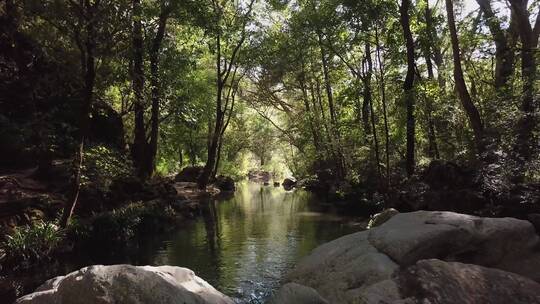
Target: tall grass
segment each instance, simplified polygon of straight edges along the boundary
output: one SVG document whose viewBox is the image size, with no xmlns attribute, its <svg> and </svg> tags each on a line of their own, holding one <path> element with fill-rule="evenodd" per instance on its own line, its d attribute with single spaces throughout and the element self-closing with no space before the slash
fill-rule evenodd
<svg viewBox="0 0 540 304">
<path fill-rule="evenodd" d="M 63 238 L 63 234 L 54 223 L 40 221 L 28 226 L 22 226 L 16 227 L 13 233 L 7 236 L 5 241 L 1 245 L 6 252 L 6 261 L 9 263 L 18 263 L 22 266 L 34 263 L 44 259 L 50 258 L 54 250 L 57 249 Z"/>
</svg>

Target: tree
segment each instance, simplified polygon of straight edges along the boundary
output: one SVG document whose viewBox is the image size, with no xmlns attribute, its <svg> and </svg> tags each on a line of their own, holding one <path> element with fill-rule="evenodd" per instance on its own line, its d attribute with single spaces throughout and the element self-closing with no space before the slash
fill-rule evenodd
<svg viewBox="0 0 540 304">
<path fill-rule="evenodd" d="M 81 184 L 82 170 L 84 158 L 84 146 L 89 130 L 89 116 L 94 96 L 94 88 L 96 75 L 95 68 L 95 59 L 94 55 L 95 47 L 95 40 L 96 15 L 100 4 L 99 0 L 93 1 L 85 0 L 83 6 L 73 4 L 79 13 L 79 17 L 85 28 L 86 34 L 86 40 L 84 44 L 86 60 L 81 68 L 83 72 L 84 85 L 83 102 L 79 118 L 80 125 L 79 136 L 79 145 L 76 164 L 76 171 L 72 189 L 72 198 L 65 204 L 60 222 L 60 226 L 65 228 L 69 222 L 77 203 L 81 188 Z"/>
<path fill-rule="evenodd" d="M 495 14 L 491 6 L 491 0 L 477 0 L 492 36 L 495 43 L 496 50 L 495 57 L 495 75 L 494 86 L 497 90 L 501 91 L 505 89 L 510 85 L 509 81 L 514 69 L 514 51 L 513 46 L 516 41 L 517 35 L 516 29 L 515 14 L 511 14 L 510 24 L 507 30 L 503 30 L 499 19 Z"/>
<path fill-rule="evenodd" d="M 538 106 L 534 99 L 535 89 L 535 84 L 537 80 L 536 56 L 539 36 L 540 34 L 540 12 L 537 16 L 534 27 L 532 27 L 529 21 L 529 13 L 527 9 L 527 0 L 511 0 L 510 3 L 512 11 L 515 16 L 521 44 L 521 59 L 522 91 L 521 104 L 520 106 L 521 116 L 518 121 L 517 128 L 516 150 L 521 164 L 530 160 L 534 152 L 537 150 L 536 139 L 534 132 L 537 125 Z"/>
<path fill-rule="evenodd" d="M 149 51 L 150 71 L 151 111 L 151 115 L 148 128 L 144 116 L 146 108 L 145 96 L 144 91 L 145 87 L 144 64 L 144 40 L 142 34 L 142 9 L 140 0 L 133 0 L 133 89 L 135 97 L 134 106 L 135 117 L 134 126 L 134 140 L 132 148 L 132 153 L 138 176 L 142 179 L 146 179 L 153 175 L 154 171 L 158 146 L 160 115 L 160 109 L 161 87 L 159 71 L 160 57 L 160 50 L 165 35 L 167 23 L 172 11 L 177 8 L 175 0 L 169 3 L 161 3 L 160 11 L 157 20 L 157 28 L 154 36 L 151 42 Z M 146 129 L 150 129 L 148 136 Z"/>
<path fill-rule="evenodd" d="M 414 49 L 414 42 L 410 28 L 409 13 L 410 0 L 403 0 L 400 9 L 400 21 L 402 26 L 404 38 L 406 46 L 407 60 L 407 74 L 403 86 L 407 117 L 407 124 L 406 140 L 407 144 L 406 151 L 406 170 L 408 177 L 415 173 L 415 136 L 414 95 L 415 60 Z"/>
<path fill-rule="evenodd" d="M 452 0 L 446 0 L 446 7 L 448 19 L 448 23 L 450 34 L 452 47 L 454 67 L 454 78 L 460 101 L 467 115 L 474 134 L 477 151 L 480 153 L 484 152 L 485 147 L 484 136 L 484 128 L 478 110 L 474 104 L 468 91 L 466 85 L 461 64 L 461 57 L 454 15 L 454 10 Z"/>
<path fill-rule="evenodd" d="M 236 73 L 238 68 L 236 65 L 240 51 L 247 37 L 247 28 L 255 0 L 251 0 L 245 8 L 228 1 L 223 2 L 212 0 L 212 9 L 214 17 L 214 37 L 215 41 L 214 45 L 216 73 L 216 102 L 214 126 L 210 135 L 207 160 L 198 182 L 200 188 L 204 188 L 214 176 L 216 163 L 218 163 L 220 143 L 227 126 L 225 117 L 227 112 L 231 115 L 233 108 L 232 98 L 233 92 L 238 88 L 235 82 Z M 239 31 L 238 37 L 231 37 L 231 33 L 226 33 L 228 22 L 231 26 L 231 28 Z M 231 42 L 232 38 L 236 41 Z"/>
</svg>

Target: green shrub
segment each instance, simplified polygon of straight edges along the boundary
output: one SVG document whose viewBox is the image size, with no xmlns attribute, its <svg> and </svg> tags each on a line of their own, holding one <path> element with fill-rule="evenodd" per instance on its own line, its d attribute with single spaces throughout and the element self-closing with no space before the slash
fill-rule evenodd
<svg viewBox="0 0 540 304">
<path fill-rule="evenodd" d="M 158 232 L 166 229 L 171 226 L 177 215 L 175 211 L 169 206 L 159 202 L 158 201 L 143 203 L 133 203 L 125 207 L 96 215 L 86 223 L 78 222 L 70 226 L 69 238 L 75 241 L 98 243 L 104 246 L 112 246 L 125 245 L 131 240 L 142 234 Z"/>
<path fill-rule="evenodd" d="M 132 175 L 132 165 L 128 157 L 114 149 L 101 145 L 93 146 L 85 150 L 84 156 L 85 160 L 83 166 L 83 172 L 82 181 L 83 187 L 89 186 L 91 182 L 94 186 L 107 191 L 109 188 L 113 180 Z"/>
<path fill-rule="evenodd" d="M 16 227 L 14 232 L 6 237 L 6 241 L 2 245 L 7 255 L 6 260 L 11 263 L 21 263 L 22 266 L 26 266 L 44 259 L 48 259 L 63 239 L 63 233 L 56 225 L 50 222 L 44 222 L 40 221 L 28 226 L 24 226 Z"/>
</svg>

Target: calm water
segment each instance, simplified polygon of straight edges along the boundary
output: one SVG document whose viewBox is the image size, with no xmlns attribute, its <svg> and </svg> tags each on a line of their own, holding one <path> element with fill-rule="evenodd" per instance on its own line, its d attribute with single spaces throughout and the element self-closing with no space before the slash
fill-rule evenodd
<svg viewBox="0 0 540 304">
<path fill-rule="evenodd" d="M 166 241 L 166 247 L 157 253 L 154 260 L 155 264 L 167 264 L 188 267 L 221 291 L 245 303 L 255 299 L 265 299 L 280 283 L 286 274 L 300 258 L 308 254 L 314 248 L 320 244 L 357 230 L 342 218 L 332 214 L 331 210 L 322 210 L 315 197 L 306 191 L 287 192 L 282 189 L 250 182 L 243 182 L 239 186 L 233 198 L 223 201 L 213 201 L 203 208 L 203 218 L 187 229 L 179 232 L 173 239 Z"/>
<path fill-rule="evenodd" d="M 359 230 L 360 226 L 351 225 L 351 220 L 336 215 L 329 205 L 322 204 L 314 195 L 301 190 L 287 192 L 282 189 L 246 181 L 239 184 L 236 192 L 233 197 L 223 200 L 213 200 L 202 205 L 202 215 L 198 220 L 170 235 L 160 235 L 144 241 L 135 249 L 124 255 L 105 252 L 68 265 L 61 265 L 49 273 L 41 272 L 39 283 L 58 274 L 66 273 L 86 265 L 126 263 L 141 265 L 175 265 L 189 268 L 219 290 L 236 299 L 238 303 L 263 303 L 280 284 L 286 274 L 300 258 L 308 254 L 314 248 L 323 243 L 349 233 Z"/>
</svg>

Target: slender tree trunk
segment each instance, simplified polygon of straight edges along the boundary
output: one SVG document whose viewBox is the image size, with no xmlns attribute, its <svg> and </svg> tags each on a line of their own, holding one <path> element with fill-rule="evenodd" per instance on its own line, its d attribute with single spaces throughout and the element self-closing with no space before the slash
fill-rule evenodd
<svg viewBox="0 0 540 304">
<path fill-rule="evenodd" d="M 534 28 L 530 26 L 529 17 L 529 13 L 527 9 L 527 0 L 511 0 L 510 2 L 512 11 L 516 18 L 516 24 L 518 29 L 522 47 L 521 54 L 522 94 L 520 109 L 521 115 L 517 125 L 518 132 L 515 147 L 519 161 L 522 166 L 529 161 L 538 149 L 537 139 L 534 132 L 537 127 L 538 122 L 535 116 L 538 115 L 538 106 L 534 99 L 535 93 L 535 85 L 538 81 L 537 76 L 536 58 L 537 48 L 540 31 L 540 13 L 537 17 Z"/>
<path fill-rule="evenodd" d="M 302 93 L 302 98 L 304 103 L 305 109 L 307 116 L 308 123 L 312 134 L 314 146 L 317 152 L 317 155 L 320 151 L 320 144 L 318 136 L 317 131 L 314 126 L 314 114 L 312 113 L 307 92 L 307 90 L 305 82 L 305 74 L 304 67 L 303 65 L 302 75 L 301 75 L 299 80 Z"/>
<path fill-rule="evenodd" d="M 429 4 L 426 2 L 426 7 L 424 13 L 425 14 L 426 26 L 428 34 L 428 39 L 431 43 L 430 48 L 432 51 L 433 57 L 433 61 L 437 68 L 437 78 L 440 88 L 444 90 L 445 86 L 446 86 L 445 81 L 444 73 L 443 58 L 440 46 L 440 40 L 438 39 L 436 31 L 433 22 L 432 10 L 429 8 Z"/>
<path fill-rule="evenodd" d="M 151 109 L 151 125 L 150 138 L 148 146 L 148 152 L 145 156 L 144 165 L 144 176 L 152 176 L 155 170 L 159 133 L 159 110 L 160 106 L 161 90 L 159 70 L 159 55 L 163 39 L 165 34 L 167 21 L 169 14 L 169 7 L 163 7 L 158 22 L 158 28 L 155 36 L 153 40 L 149 55 L 150 59 L 150 74 L 152 106 Z"/>
<path fill-rule="evenodd" d="M 454 67 L 454 77 L 457 91 L 461 102 L 466 112 L 475 137 L 475 142 L 478 152 L 481 153 L 484 151 L 484 134 L 483 125 L 478 111 L 471 98 L 467 89 L 462 70 L 459 44 L 455 22 L 453 6 L 452 0 L 446 0 L 446 7 L 448 18 L 448 23 L 450 32 L 453 55 Z"/>
<path fill-rule="evenodd" d="M 414 42 L 410 28 L 409 13 L 410 0 L 402 0 L 402 4 L 400 7 L 400 19 L 406 44 L 407 54 L 407 73 L 403 87 L 405 96 L 407 119 L 407 123 L 406 164 L 406 171 L 408 176 L 413 176 L 415 169 L 415 127 L 414 104 L 415 103 L 414 96 L 414 69 L 415 65 L 414 48 Z"/>
<path fill-rule="evenodd" d="M 428 141 L 428 156 L 431 158 L 439 159 L 436 137 L 435 127 L 433 119 L 433 101 L 426 93 L 425 97 L 426 107 L 425 112 L 426 110 Z M 434 79 L 433 65 L 431 59 L 431 54 L 429 45 L 422 47 L 422 51 L 426 62 L 428 74 L 428 78 L 431 82 Z M 428 13 L 429 8 L 426 8 L 426 17 Z M 428 41 L 432 43 L 432 41 Z"/>
<path fill-rule="evenodd" d="M 383 109 L 383 115 L 385 135 L 385 157 L 386 173 L 387 187 L 389 186 L 390 180 L 390 166 L 389 161 L 390 149 L 389 130 L 387 114 L 386 95 L 385 80 L 385 76 L 384 63 L 381 57 L 379 35 L 377 27 L 376 29 L 377 59 L 380 73 L 379 78 L 380 87 L 381 93 L 381 101 Z"/>
<path fill-rule="evenodd" d="M 332 85 L 330 79 L 326 52 L 324 46 L 323 47 L 322 34 L 318 31 L 317 34 L 320 49 L 323 72 L 325 87 L 329 109 L 330 115 L 330 121 L 331 131 L 330 142 L 333 150 L 336 156 L 335 158 L 337 178 L 341 179 L 345 176 L 343 161 L 343 156 L 341 152 L 340 141 L 340 136 L 337 122 L 337 118 L 336 111 L 333 98 Z"/>
<path fill-rule="evenodd" d="M 144 78 L 143 55 L 143 45 L 142 26 L 141 21 L 142 15 L 141 0 L 132 0 L 133 14 L 133 89 L 135 97 L 134 106 L 134 140 L 132 150 L 132 154 L 137 173 L 140 178 L 145 179 L 147 178 L 144 162 L 147 151 L 147 146 L 144 116 L 145 107 L 144 104 Z"/>
<path fill-rule="evenodd" d="M 379 145 L 376 128 L 375 113 L 373 104 L 373 100 L 371 90 L 371 80 L 373 72 L 373 65 L 371 55 L 371 51 L 370 42 L 365 43 L 366 72 L 364 76 L 364 97 L 365 101 L 369 104 L 369 108 L 371 125 L 371 132 L 373 135 L 373 139 L 375 154 L 375 163 L 378 175 L 382 176 L 380 168 L 380 162 Z"/>
<path fill-rule="evenodd" d="M 85 0 L 84 6 L 86 13 L 86 18 L 80 18 L 85 20 L 87 36 L 85 45 L 86 47 L 86 60 L 83 71 L 84 83 L 83 106 L 82 106 L 79 120 L 80 126 L 79 143 L 79 147 L 77 155 L 76 169 L 72 192 L 73 197 L 64 207 L 60 223 L 61 228 L 67 227 L 77 204 L 81 188 L 81 180 L 84 156 L 84 149 L 85 141 L 88 135 L 90 122 L 89 117 L 92 105 L 93 97 L 93 92 L 95 81 L 95 60 L 94 56 L 95 42 L 95 33 L 94 29 L 95 15 L 95 10 L 99 4 L 99 0 L 92 5 L 89 0 Z"/>
<path fill-rule="evenodd" d="M 207 161 L 198 182 L 199 188 L 204 189 L 209 182 L 215 167 L 218 152 L 222 123 L 224 114 L 222 108 L 222 93 L 224 84 L 222 79 L 221 62 L 221 37 L 219 33 L 216 38 L 216 67 L 217 73 L 216 86 L 217 90 L 216 95 L 216 108 L 214 130 L 209 144 Z"/>
</svg>

